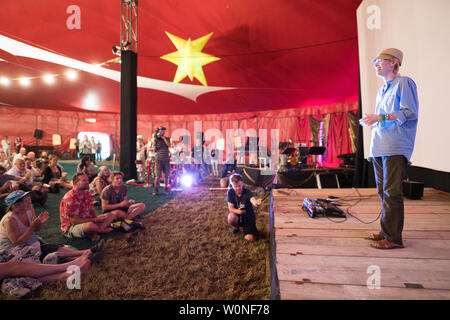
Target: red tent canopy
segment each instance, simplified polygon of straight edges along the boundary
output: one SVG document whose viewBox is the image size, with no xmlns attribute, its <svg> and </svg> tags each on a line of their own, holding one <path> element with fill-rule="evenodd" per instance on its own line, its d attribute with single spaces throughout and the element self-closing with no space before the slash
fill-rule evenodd
<svg viewBox="0 0 450 320">
<path fill-rule="evenodd" d="M 138 113 L 155 115 L 212 114 L 261 111 L 328 105 L 358 100 L 358 62 L 356 12 L 360 0 L 327 0 L 322 1 L 300 0 L 169 0 L 165 1 L 138 1 Z M 119 45 L 121 24 L 121 2 L 108 0 L 39 0 L 3 0 L 0 15 L 0 77 L 11 79 L 9 86 L 0 85 L 0 105 L 38 109 L 49 109 L 69 111 L 89 111 L 118 113 L 120 109 L 120 63 L 111 62 L 96 69 L 92 66 L 117 58 L 112 52 L 112 47 Z M 220 59 L 202 67 L 208 87 L 203 86 L 196 77 L 191 81 L 188 76 L 178 83 L 173 82 L 178 66 L 160 57 L 178 50 L 165 32 L 185 40 L 195 40 L 212 33 L 201 51 Z M 67 69 L 80 70 L 77 81 L 69 81 L 63 75 Z M 55 83 L 50 86 L 42 81 L 45 73 L 56 74 Z M 33 77 L 28 88 L 19 84 L 20 77 Z"/>
</svg>

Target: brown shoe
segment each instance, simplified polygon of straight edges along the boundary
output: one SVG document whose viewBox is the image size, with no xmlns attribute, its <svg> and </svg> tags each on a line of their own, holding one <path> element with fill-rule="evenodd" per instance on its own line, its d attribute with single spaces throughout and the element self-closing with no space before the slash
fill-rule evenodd
<svg viewBox="0 0 450 320">
<path fill-rule="evenodd" d="M 370 246 L 375 248 L 378 249 L 389 249 L 404 248 L 404 246 L 399 244 L 393 243 L 387 240 L 388 239 L 384 239 L 370 244 Z"/>
<path fill-rule="evenodd" d="M 380 233 L 376 234 L 372 234 L 364 239 L 367 239 L 365 240 L 379 241 L 385 239 L 385 237 Z"/>
</svg>

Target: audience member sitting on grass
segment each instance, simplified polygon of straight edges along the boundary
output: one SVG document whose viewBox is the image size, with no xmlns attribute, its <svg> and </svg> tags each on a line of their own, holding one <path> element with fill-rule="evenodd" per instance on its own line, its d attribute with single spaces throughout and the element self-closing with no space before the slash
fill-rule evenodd
<svg viewBox="0 0 450 320">
<path fill-rule="evenodd" d="M 59 280 L 65 280 L 72 274 L 68 272 L 70 266 L 76 266 L 80 268 L 81 273 L 87 271 L 91 264 L 89 258 L 89 254 L 86 252 L 70 262 L 62 264 L 40 264 L 25 262 L 14 260 L 10 260 L 7 262 L 0 262 L 0 281 L 6 278 L 13 277 L 29 277 L 34 278 L 40 281 Z"/>
<path fill-rule="evenodd" d="M 81 161 L 77 167 L 77 173 L 83 172 L 84 173 L 88 176 L 89 182 L 92 182 L 96 176 L 96 169 L 94 165 L 93 165 L 91 161 L 91 157 L 87 155 L 85 155 L 81 160 Z"/>
<path fill-rule="evenodd" d="M 228 224 L 232 225 L 235 228 L 233 233 L 237 235 L 240 231 L 240 227 L 243 227 L 244 238 L 249 241 L 254 241 L 257 234 L 256 220 L 253 208 L 253 205 L 257 206 L 262 204 L 262 199 L 256 199 L 253 195 L 251 191 L 243 187 L 244 186 L 242 175 L 235 173 L 230 176 L 230 187 L 227 194 L 227 202 L 229 211 L 228 218 Z"/>
<path fill-rule="evenodd" d="M 76 281 L 76 274 L 78 271 L 80 275 L 86 272 L 92 264 L 98 262 L 103 254 L 102 250 L 94 254 L 89 250 L 84 250 L 81 255 L 67 262 L 59 264 L 43 264 L 31 262 L 22 259 L 22 257 L 4 251 L 0 251 L 0 277 L 1 289 L 3 293 L 11 295 L 17 298 L 23 298 L 29 296 L 29 294 L 42 286 L 42 282 L 53 280 L 69 280 Z"/>
<path fill-rule="evenodd" d="M 13 255 L 16 253 L 28 251 L 37 253 L 33 260 L 37 263 L 46 263 L 50 264 L 63 263 L 71 261 L 84 254 L 92 254 L 91 260 L 100 258 L 100 253 L 103 249 L 103 241 L 90 249 L 86 250 L 76 250 L 58 245 L 45 243 L 35 232 L 39 231 L 49 217 L 49 212 L 41 212 L 37 217 L 31 202 L 30 193 L 21 190 L 17 190 L 12 192 L 6 197 L 5 202 L 11 210 L 0 220 L 0 251 L 5 251 Z"/>
<path fill-rule="evenodd" d="M 5 152 L 1 151 L 3 152 L 0 152 L 0 165 L 6 169 L 7 170 L 9 170 L 12 166 L 11 162 L 7 156 Z"/>
<path fill-rule="evenodd" d="M 73 188 L 61 199 L 60 206 L 60 210 L 61 230 L 64 235 L 69 238 L 77 238 L 88 237 L 94 241 L 100 238 L 99 234 L 111 232 L 113 229 L 108 226 L 116 219 L 117 219 L 114 213 L 103 214 L 98 216 L 96 211 L 93 205 L 91 196 L 89 192 L 89 181 L 87 175 L 83 173 L 75 173 L 73 177 Z"/>
<path fill-rule="evenodd" d="M 30 158 L 26 157 L 25 160 L 25 168 L 32 173 L 32 180 L 35 182 L 39 182 L 41 179 L 42 172 L 41 171 L 37 166 L 36 161 Z"/>
<path fill-rule="evenodd" d="M 45 172 L 49 165 L 49 163 L 48 159 L 40 160 L 40 158 L 37 162 L 38 168 L 40 169 L 41 173 L 42 180 L 43 180 L 45 176 Z"/>
<path fill-rule="evenodd" d="M 0 187 L 3 187 L 6 182 L 9 181 L 14 181 L 19 182 L 14 185 L 16 185 L 21 182 L 27 181 L 25 180 L 28 178 L 24 177 L 21 177 L 7 174 L 7 173 L 6 169 L 2 166 L 0 164 Z M 16 187 L 15 189 L 17 189 L 17 185 Z"/>
<path fill-rule="evenodd" d="M 45 204 L 48 196 L 47 194 L 49 190 L 48 188 L 44 186 L 39 182 L 33 181 L 33 173 L 26 168 L 25 161 L 24 159 L 19 158 L 14 162 L 14 167 L 7 171 L 7 174 L 26 179 L 19 182 L 19 189 L 26 191 L 32 191 L 32 200 L 34 204 L 38 204 L 42 206 Z"/>
<path fill-rule="evenodd" d="M 102 208 L 104 213 L 111 212 L 116 214 L 117 218 L 122 219 L 133 219 L 140 215 L 145 209 L 145 203 L 134 203 L 134 200 L 127 200 L 127 187 L 123 183 L 123 173 L 116 171 L 112 173 L 112 183 L 104 188 L 101 196 L 102 204 Z"/>
<path fill-rule="evenodd" d="M 18 185 L 17 183 L 13 184 L 12 182 L 15 181 L 19 181 L 26 178 L 22 178 L 6 174 L 6 169 L 0 165 L 0 220 L 7 211 L 8 207 L 5 202 L 4 199 L 13 191 L 18 189 Z"/>
<path fill-rule="evenodd" d="M 35 153 L 31 151 L 27 153 L 26 158 L 30 159 L 31 161 L 35 161 L 36 159 Z"/>
<path fill-rule="evenodd" d="M 13 162 L 13 165 L 17 159 L 24 159 L 26 156 L 26 149 L 22 147 L 22 149 L 21 147 L 19 153 L 15 155 L 12 162 Z"/>
<path fill-rule="evenodd" d="M 47 152 L 46 151 L 42 151 L 40 155 L 39 161 L 40 160 L 42 161 L 49 160 L 49 156 Z"/>
<path fill-rule="evenodd" d="M 49 155 L 49 164 L 43 173 L 43 177 L 42 182 L 50 185 L 50 192 L 59 193 L 60 187 L 64 188 L 71 189 L 73 184 L 69 181 L 67 181 L 67 174 L 62 167 L 58 165 L 57 161 L 57 157 L 54 155 Z"/>
<path fill-rule="evenodd" d="M 96 205 L 101 205 L 101 201 L 100 197 L 104 188 L 109 185 L 111 184 L 111 174 L 110 169 L 106 166 L 101 166 L 98 173 L 97 177 L 90 183 L 90 188 L 89 190 L 91 195 L 93 199 L 93 204 Z"/>
<path fill-rule="evenodd" d="M 21 181 L 22 184 L 31 185 L 33 182 L 32 177 L 32 173 L 30 172 L 26 169 L 25 160 L 21 158 L 19 158 L 15 160 L 13 167 L 6 172 L 9 176 L 10 175 L 16 176 L 25 179 Z"/>
</svg>

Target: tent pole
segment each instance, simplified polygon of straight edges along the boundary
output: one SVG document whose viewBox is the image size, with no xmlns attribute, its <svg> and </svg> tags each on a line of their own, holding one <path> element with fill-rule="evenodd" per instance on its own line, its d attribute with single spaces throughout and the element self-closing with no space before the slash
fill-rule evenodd
<svg viewBox="0 0 450 320">
<path fill-rule="evenodd" d="M 121 31 L 120 38 L 121 60 L 120 104 L 120 169 L 124 174 L 124 180 L 137 179 L 137 172 L 135 163 L 136 157 L 137 119 L 137 25 L 137 1 L 133 0 L 121 0 Z"/>
</svg>

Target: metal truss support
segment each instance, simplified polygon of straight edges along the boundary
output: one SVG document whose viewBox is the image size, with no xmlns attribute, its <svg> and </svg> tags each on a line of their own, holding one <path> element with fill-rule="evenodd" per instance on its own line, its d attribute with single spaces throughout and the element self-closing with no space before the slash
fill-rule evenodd
<svg viewBox="0 0 450 320">
<path fill-rule="evenodd" d="M 138 0 L 121 0 L 121 25 L 120 44 L 120 48 L 121 52 L 125 51 L 130 50 L 137 53 L 137 42 L 138 12 Z"/>
</svg>

